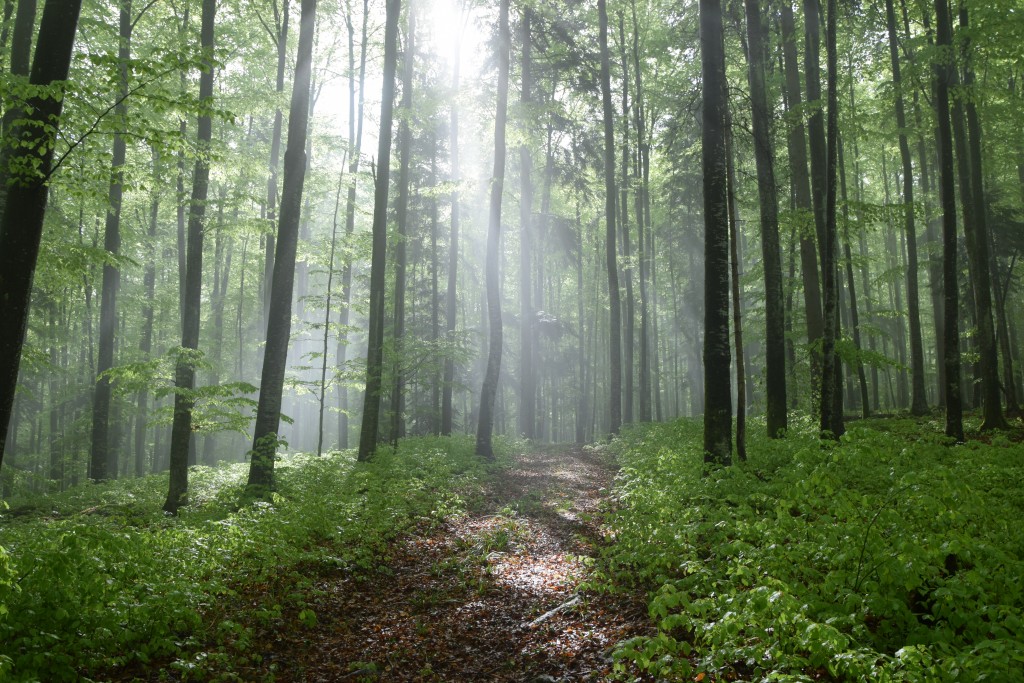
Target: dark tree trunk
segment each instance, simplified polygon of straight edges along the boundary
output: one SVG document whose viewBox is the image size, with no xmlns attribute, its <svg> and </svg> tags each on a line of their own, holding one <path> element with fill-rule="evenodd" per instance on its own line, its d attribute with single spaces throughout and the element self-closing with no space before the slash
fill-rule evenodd
<svg viewBox="0 0 1024 683">
<path fill-rule="evenodd" d="M 841 198 L 843 203 L 844 225 L 844 249 L 847 283 L 850 300 L 850 322 L 855 349 L 859 355 L 862 348 L 858 307 L 851 244 L 849 232 L 849 223 L 846 172 L 843 143 L 841 137 L 838 142 L 838 170 L 840 177 Z M 866 376 L 863 363 L 858 355 L 855 365 L 860 394 L 862 417 L 866 419 L 870 416 L 870 407 Z"/>
<path fill-rule="evenodd" d="M 276 246 L 266 342 L 247 487 L 250 496 L 265 497 L 274 485 L 274 462 L 276 449 L 280 440 L 279 429 L 282 395 L 291 327 L 293 285 L 306 165 L 306 142 L 309 118 L 309 104 L 313 46 L 317 0 L 301 0 L 299 40 L 289 114 L 287 144 L 285 154 L 280 218 Z"/>
<path fill-rule="evenodd" d="M 47 179 L 52 167 L 55 131 L 43 124 L 58 120 L 62 114 L 63 98 L 30 98 L 26 123 L 4 132 L 5 142 L 21 141 L 28 142 L 11 152 L 11 160 L 21 166 L 37 168 L 37 177 L 13 178 L 0 217 L 0 308 L 5 312 L 0 318 L 0 466 L 2 462 L 11 415 L 21 355 L 26 333 L 33 279 L 40 246 L 48 193 Z M 34 85 L 47 85 L 67 79 L 81 4 L 80 0 L 47 0 L 43 10 L 38 40 L 29 81 Z"/>
<path fill-rule="evenodd" d="M 732 315 L 735 355 L 736 399 L 736 456 L 742 461 L 746 461 L 746 422 L 747 398 L 742 326 L 741 275 L 738 241 L 738 211 L 735 194 L 736 179 L 731 116 L 727 110 L 726 119 L 726 126 L 728 157 L 727 182 L 730 262 Z"/>
<path fill-rule="evenodd" d="M 981 128 L 974 97 L 968 96 L 958 100 L 958 108 L 962 100 L 965 108 L 969 142 L 970 181 L 972 189 L 974 223 L 973 227 L 965 221 L 965 231 L 969 257 L 973 262 L 972 274 L 975 305 L 977 312 L 983 399 L 983 419 L 982 430 L 1007 429 L 1008 425 L 1003 415 L 1000 400 L 997 348 L 993 321 L 987 213 L 983 181 Z M 974 92 L 974 75 L 970 60 L 971 47 L 969 33 L 962 44 L 964 63 L 964 86 L 969 94 Z M 966 34 L 969 30 L 968 9 L 961 4 L 959 20 L 961 28 Z"/>
<path fill-rule="evenodd" d="M 18 0 L 17 11 L 11 36 L 11 59 L 9 71 L 11 76 L 29 78 L 31 67 L 32 37 L 34 32 L 37 5 L 36 0 Z M 9 181 L 10 161 L 13 147 L 3 143 L 0 147 L 0 215 L 4 214 Z M 0 122 L 0 141 L 6 140 L 16 121 L 24 116 L 24 110 L 15 104 L 4 112 Z M 5 14 L 9 15 L 14 6 L 9 2 L 5 7 Z M 5 33 L 8 26 L 6 16 L 4 26 Z M 0 48 L 0 59 L 4 56 L 4 50 Z M 0 225 L 0 239 L 3 233 Z"/>
<path fill-rule="evenodd" d="M 786 378 L 785 371 L 785 318 L 782 281 L 782 266 L 778 227 L 778 203 L 774 170 L 774 156 L 772 147 L 770 114 L 765 83 L 765 58 L 764 29 L 758 0 L 745 0 L 749 58 L 748 78 L 751 94 L 755 160 L 757 171 L 760 208 L 761 238 L 765 285 L 766 355 L 766 422 L 769 437 L 776 438 L 787 429 Z"/>
<path fill-rule="evenodd" d="M 532 183 L 532 159 L 528 141 L 524 141 L 519 150 L 521 191 L 520 202 L 520 250 L 519 273 L 520 299 L 520 370 L 519 433 L 527 439 L 536 439 L 536 375 L 534 359 L 534 314 L 531 301 L 533 240 L 532 211 L 533 190 Z M 521 82 L 520 111 L 528 123 L 532 125 L 534 113 L 531 108 L 533 83 L 532 75 L 531 26 L 532 10 L 525 6 L 520 24 L 521 60 Z"/>
<path fill-rule="evenodd" d="M 623 326 L 624 355 L 623 364 L 623 421 L 628 424 L 634 421 L 634 380 L 635 358 L 634 347 L 636 342 L 635 329 L 635 302 L 633 282 L 632 249 L 629 226 L 628 197 L 630 178 L 631 157 L 629 151 L 629 75 L 623 16 L 619 13 L 619 41 L 622 70 L 621 90 L 622 94 L 621 110 L 623 129 L 623 138 L 621 162 L 622 173 L 617 210 L 617 218 L 619 225 L 619 244 L 623 257 L 622 271 L 624 295 L 623 300 L 625 311 Z M 642 213 L 642 206 L 637 202 L 637 211 Z"/>
<path fill-rule="evenodd" d="M 199 337 L 205 207 L 209 183 L 209 158 L 203 153 L 196 158 L 193 179 L 192 198 L 188 221 L 187 266 L 184 284 L 184 306 L 182 322 L 182 341 L 176 365 L 175 380 L 176 387 L 169 459 L 170 478 L 167 498 L 163 507 L 166 512 L 176 514 L 179 508 L 187 503 L 189 454 L 192 438 L 192 411 L 194 406 L 195 358 Z M 214 70 L 213 59 L 216 0 L 202 0 L 201 43 L 206 65 L 200 76 L 200 100 L 210 106 L 213 100 Z M 202 152 L 208 150 L 212 137 L 212 121 L 208 112 L 198 117 L 197 145 Z"/>
<path fill-rule="evenodd" d="M 404 408 L 405 398 L 404 355 L 402 351 L 405 333 L 405 302 L 407 283 L 406 271 L 407 267 L 408 210 L 410 187 L 409 169 L 412 150 L 411 120 L 414 115 L 413 104 L 413 77 L 415 54 L 415 13 L 413 3 L 407 4 L 408 24 L 403 54 L 402 93 L 398 140 L 400 160 L 399 164 L 398 193 L 395 207 L 396 227 L 394 260 L 395 284 L 393 307 L 393 340 L 394 348 L 392 393 L 390 399 L 390 438 L 394 444 L 405 435 Z"/>
<path fill-rule="evenodd" d="M 388 0 L 386 13 L 384 66 L 372 235 L 369 323 L 367 347 L 366 382 L 358 456 L 360 462 L 371 458 L 377 446 L 382 379 L 385 296 L 386 284 L 385 280 L 387 233 L 387 209 L 389 188 L 395 77 L 397 61 L 397 38 L 401 9 L 401 0 Z"/>
<path fill-rule="evenodd" d="M 487 362 L 481 393 L 476 444 L 476 454 L 489 460 L 494 458 L 492 443 L 495 401 L 498 390 L 502 349 L 502 323 L 499 275 L 501 212 L 505 170 L 506 150 L 505 130 L 506 126 L 509 71 L 509 0 L 501 0 L 499 12 L 498 41 L 498 74 L 494 145 L 494 164 L 490 187 L 489 221 L 486 250 L 486 292 L 489 338 Z"/>
<path fill-rule="evenodd" d="M 349 67 L 348 87 L 349 91 L 349 164 L 348 171 L 349 177 L 346 204 L 345 231 L 346 241 L 350 241 L 354 232 L 358 174 L 361 157 L 365 86 L 365 70 L 367 53 L 368 11 L 369 0 L 363 0 L 363 7 L 358 80 L 358 105 L 356 98 L 356 78 L 354 38 L 355 34 L 350 11 L 345 14 L 348 39 Z M 339 330 L 337 354 L 338 371 L 344 372 L 347 358 L 348 332 L 351 310 L 352 268 L 351 256 L 346 256 L 342 277 L 342 304 L 339 319 Z M 338 383 L 339 401 L 338 432 L 338 447 L 343 450 L 349 448 L 349 398 L 346 382 L 342 381 Z"/>
<path fill-rule="evenodd" d="M 452 81 L 452 103 L 450 109 L 449 141 L 452 190 L 450 197 L 450 224 L 446 302 L 446 327 L 447 341 L 452 344 L 455 340 L 457 321 L 457 293 L 459 250 L 459 157 L 459 120 L 458 111 L 459 71 L 461 34 L 456 42 Z M 454 360 L 450 353 L 445 357 L 442 394 L 441 417 L 441 435 L 451 435 L 453 427 L 453 402 Z"/>
<path fill-rule="evenodd" d="M 702 75 L 702 152 L 704 215 L 704 340 L 703 363 L 705 377 L 724 378 L 730 375 L 729 315 L 729 232 L 728 228 L 727 103 L 722 9 L 720 0 L 700 0 L 700 32 Z M 706 463 L 731 464 L 732 444 L 732 409 L 729 382 L 717 379 L 704 383 L 704 459 Z"/>
<path fill-rule="evenodd" d="M 912 387 L 911 414 L 924 415 L 928 409 L 925 392 L 924 361 L 919 306 L 917 241 L 914 214 L 913 171 L 906 129 L 907 125 L 903 97 L 901 72 L 899 61 L 894 8 L 893 0 L 886 0 L 886 16 L 890 58 L 893 78 L 896 124 L 899 131 L 899 144 L 903 181 L 904 225 L 907 247 L 907 309 L 909 322 Z"/>
<path fill-rule="evenodd" d="M 280 153 L 283 125 L 283 112 L 279 106 L 275 110 L 272 133 L 268 175 L 266 191 L 267 219 L 268 230 L 265 243 L 266 248 L 263 281 L 263 321 L 265 325 L 269 320 L 269 311 L 272 294 L 270 290 L 273 277 L 275 252 L 275 234 L 277 219 L 278 179 L 280 164 Z M 270 37 L 276 42 L 277 52 L 276 92 L 279 100 L 284 91 L 288 50 L 287 52 L 289 17 L 289 0 L 283 0 L 277 34 Z M 276 14 L 277 8 L 275 0 L 274 9 Z"/>
<path fill-rule="evenodd" d="M 785 91 L 790 111 L 794 117 L 788 131 L 787 143 L 795 206 L 808 220 L 799 230 L 801 271 L 808 342 L 812 349 L 810 353 L 812 389 L 811 394 L 811 406 L 820 396 L 819 378 L 822 358 L 814 343 L 823 337 L 823 324 L 818 259 L 815 244 L 811 186 L 808 171 L 806 136 L 802 119 L 801 90 L 795 36 L 793 12 L 788 0 L 784 0 L 781 5 L 781 17 L 785 78 Z"/>
<path fill-rule="evenodd" d="M 953 77 L 952 65 L 937 59 L 934 64 L 935 76 L 935 105 L 937 117 L 937 138 L 939 153 L 939 185 L 941 205 L 943 213 L 943 264 L 944 328 L 946 383 L 945 391 L 946 407 L 945 434 L 959 443 L 964 441 L 960 386 L 959 312 L 956 213 L 954 189 L 954 156 L 952 134 L 950 124 L 949 90 Z M 952 40 L 950 19 L 946 0 L 935 0 L 936 20 L 936 44 L 939 49 L 949 50 Z"/>
<path fill-rule="evenodd" d="M 838 121 L 836 32 L 836 0 L 829 0 L 826 31 L 828 115 L 826 148 L 825 227 L 822 237 L 822 262 L 824 305 L 823 314 L 825 326 L 822 351 L 823 358 L 820 430 L 836 439 L 844 432 L 842 410 L 836 410 L 835 398 L 841 390 L 837 380 L 840 376 L 837 367 L 839 360 L 835 352 L 835 347 L 838 331 L 838 291 L 836 258 Z"/>
<path fill-rule="evenodd" d="M 601 58 L 600 72 L 604 129 L 604 159 L 606 242 L 606 262 L 609 296 L 609 374 L 609 433 L 617 434 L 622 424 L 622 384 L 621 309 L 616 252 L 616 207 L 614 129 L 614 114 L 612 106 L 610 78 L 610 62 L 608 48 L 608 20 L 605 0 L 598 0 L 599 24 L 599 35 Z"/>
<path fill-rule="evenodd" d="M 92 478 L 97 481 L 118 477 L 118 451 L 112 448 L 108 426 L 113 385 L 105 373 L 113 367 L 117 310 L 117 298 L 120 285 L 120 269 L 111 263 L 104 263 L 103 274 L 97 368 L 94 393 L 92 423 L 91 464 Z M 131 53 L 132 16 L 130 0 L 121 0 L 119 16 L 119 50 L 118 55 L 119 87 L 113 112 L 119 123 L 118 131 L 114 133 L 111 163 L 111 176 L 108 192 L 108 204 L 104 235 L 104 250 L 115 259 L 119 255 L 121 239 L 120 230 L 126 145 L 122 130 L 127 131 L 126 106 L 124 101 L 128 94 L 128 63 Z"/>
</svg>

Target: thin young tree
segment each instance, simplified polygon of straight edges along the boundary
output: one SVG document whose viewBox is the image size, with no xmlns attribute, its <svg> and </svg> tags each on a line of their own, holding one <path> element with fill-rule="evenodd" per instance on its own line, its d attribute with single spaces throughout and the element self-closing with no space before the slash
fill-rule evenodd
<svg viewBox="0 0 1024 683">
<path fill-rule="evenodd" d="M 502 348 L 502 322 L 499 275 L 501 206 L 503 193 L 506 155 L 506 126 L 508 94 L 510 37 L 509 24 L 509 0 L 501 0 L 499 8 L 498 31 L 498 75 L 494 143 L 494 164 L 490 187 L 489 221 L 487 237 L 485 274 L 489 337 L 487 363 L 480 398 L 480 404 L 476 442 L 476 454 L 489 460 L 494 458 L 492 439 L 493 434 L 494 408 L 499 383 Z"/>
<path fill-rule="evenodd" d="M 836 256 L 837 214 L 838 105 L 837 86 L 836 17 L 836 0 L 829 0 L 826 20 L 827 104 L 826 147 L 825 226 L 821 248 L 822 260 L 824 306 L 823 310 L 824 324 L 821 403 L 820 408 L 820 429 L 822 434 L 838 438 L 842 431 L 842 414 L 836 414 L 835 395 L 839 392 L 837 367 L 838 357 L 835 350 L 838 327 L 838 274 Z"/>
<path fill-rule="evenodd" d="M 609 301 L 609 433 L 617 434 L 622 424 L 622 384 L 621 311 L 616 250 L 616 205 L 614 127 L 614 114 L 612 106 L 610 78 L 610 63 L 608 47 L 608 20 L 605 0 L 598 0 L 599 24 L 599 42 L 601 58 L 600 74 L 604 128 L 604 175 L 605 185 L 606 261 Z"/>
<path fill-rule="evenodd" d="M 389 171 L 391 154 L 395 80 L 397 65 L 397 40 L 401 9 L 401 0 L 388 0 L 386 9 L 383 77 L 372 234 L 369 323 L 367 346 L 366 379 L 361 431 L 357 458 L 361 461 L 369 460 L 375 452 L 378 436 L 382 382 L 385 299 L 385 280 L 387 237 L 387 211 L 390 175 Z"/>
<path fill-rule="evenodd" d="M 457 322 L 457 294 L 459 251 L 459 192 L 458 185 L 460 180 L 459 157 L 459 113 L 458 101 L 461 47 L 461 32 L 457 35 L 454 52 L 452 82 L 452 102 L 449 115 L 450 170 L 452 187 L 450 198 L 450 231 L 449 235 L 446 304 L 446 334 L 449 344 L 454 340 Z M 444 360 L 440 434 L 450 436 L 453 426 L 453 402 L 454 360 L 449 353 Z"/>
<path fill-rule="evenodd" d="M 720 0 L 699 0 L 702 89 L 702 150 L 704 225 L 704 342 L 703 361 L 705 377 L 710 380 L 704 383 L 704 459 L 706 463 L 732 464 L 732 407 L 729 382 L 721 380 L 730 374 L 729 307 L 729 269 L 728 186 L 727 153 L 727 102 L 722 8 Z"/>
<path fill-rule="evenodd" d="M 536 435 L 536 374 L 534 366 L 534 314 L 531 301 L 533 236 L 532 219 L 533 189 L 532 182 L 532 158 L 528 136 L 525 136 L 519 150 L 521 191 L 520 198 L 520 254 L 519 271 L 520 293 L 520 370 L 519 431 L 525 439 L 533 439 Z M 520 22 L 521 70 L 520 114 L 527 125 L 534 126 L 533 113 L 530 108 L 533 85 L 532 80 L 531 21 L 532 10 L 526 5 Z"/>
<path fill-rule="evenodd" d="M 170 473 L 168 495 L 163 507 L 166 512 L 176 514 L 181 506 L 187 504 L 189 452 L 192 439 L 192 412 L 194 407 L 195 361 L 199 343 L 204 225 L 210 173 L 208 152 L 212 138 L 212 120 L 208 107 L 198 118 L 197 145 L 201 152 L 196 158 L 188 223 L 186 274 L 183 287 L 182 338 L 175 370 L 175 396 L 169 460 Z M 203 0 L 200 36 L 204 65 L 200 78 L 199 100 L 209 106 L 213 99 L 214 75 L 214 29 L 217 0 Z"/>
</svg>

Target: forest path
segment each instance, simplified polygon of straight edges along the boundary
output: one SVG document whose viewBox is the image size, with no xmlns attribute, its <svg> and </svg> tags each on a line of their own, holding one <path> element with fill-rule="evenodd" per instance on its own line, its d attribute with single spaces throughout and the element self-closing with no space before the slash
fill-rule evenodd
<svg viewBox="0 0 1024 683">
<path fill-rule="evenodd" d="M 343 575 L 318 579 L 310 606 L 318 616 L 316 626 L 263 635 L 268 648 L 263 667 L 273 666 L 276 681 L 515 681 L 534 682 L 608 680 L 612 667 L 610 651 L 615 642 L 650 631 L 644 594 L 602 595 L 579 590 L 601 537 L 597 515 L 616 471 L 608 455 L 582 449 L 548 448 L 517 456 L 512 467 L 499 472 L 475 512 L 403 538 L 393 549 L 389 572 L 358 579 Z"/>
</svg>

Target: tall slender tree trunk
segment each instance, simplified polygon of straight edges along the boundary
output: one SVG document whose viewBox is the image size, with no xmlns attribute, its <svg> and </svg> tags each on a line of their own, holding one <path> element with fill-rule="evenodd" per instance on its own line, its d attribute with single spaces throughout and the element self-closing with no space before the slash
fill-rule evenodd
<svg viewBox="0 0 1024 683">
<path fill-rule="evenodd" d="M 398 194 L 395 209 L 396 218 L 395 253 L 394 261 L 395 285 L 393 305 L 393 333 L 394 355 L 392 367 L 393 381 L 390 405 L 390 436 L 395 445 L 404 435 L 405 428 L 404 415 L 405 394 L 404 355 L 402 350 L 405 334 L 405 300 L 407 284 L 407 264 L 408 210 L 410 187 L 410 162 L 412 151 L 412 138 L 411 121 L 414 115 L 413 102 L 413 77 L 415 57 L 415 18 L 414 3 L 410 0 L 407 5 L 408 23 L 403 55 L 402 93 L 398 138 L 400 160 L 399 165 Z"/>
<path fill-rule="evenodd" d="M 765 81 L 766 51 L 761 11 L 758 0 L 745 0 L 748 49 L 748 81 L 750 86 L 755 160 L 758 178 L 762 253 L 765 283 L 766 423 L 769 436 L 775 438 L 787 430 L 786 378 L 785 369 L 785 315 L 783 297 L 781 252 L 778 228 L 778 203 L 775 179 L 770 117 Z"/>
<path fill-rule="evenodd" d="M 796 210 L 805 217 L 799 229 L 801 272 L 808 342 L 811 347 L 810 355 L 811 375 L 811 405 L 820 398 L 819 380 L 821 364 L 821 356 L 815 342 L 823 337 L 823 324 L 818 259 L 815 244 L 815 236 L 810 178 L 808 174 L 807 148 L 801 101 L 801 88 L 796 46 L 793 12 L 788 0 L 784 0 L 781 5 L 781 18 L 785 79 L 785 92 L 790 112 L 794 113 L 793 120 L 788 130 L 787 145 Z"/>
<path fill-rule="evenodd" d="M 367 347 L 366 382 L 358 455 L 359 461 L 365 461 L 372 457 L 377 446 L 382 378 L 385 301 L 385 280 L 387 233 L 387 209 L 389 188 L 394 96 L 394 85 L 397 62 L 397 37 L 401 11 L 401 0 L 388 0 L 386 12 L 383 79 L 372 235 L 369 324 Z"/>
<path fill-rule="evenodd" d="M 843 143 L 841 137 L 838 141 L 838 170 L 840 177 L 841 198 L 843 203 L 844 227 L 843 243 L 845 260 L 847 284 L 850 298 L 850 323 L 855 350 L 859 354 L 862 349 L 858 306 L 853 264 L 851 240 L 849 232 L 849 217 L 846 172 Z M 858 355 L 855 364 L 860 394 L 862 417 L 866 419 L 870 416 L 870 407 L 866 376 L 863 363 Z"/>
<path fill-rule="evenodd" d="M 139 349 L 143 360 L 149 360 L 151 354 L 154 328 L 154 316 L 156 269 L 156 243 L 160 202 L 159 193 L 154 192 L 151 198 L 146 249 L 147 253 L 143 279 L 145 291 L 145 302 L 143 308 L 143 330 L 139 345 Z M 147 388 L 143 388 L 138 393 L 137 399 L 138 411 L 135 427 L 135 477 L 143 477 L 146 472 L 146 459 L 148 454 L 146 436 L 148 424 L 149 397 Z M 152 150 L 154 185 L 159 187 L 161 180 L 161 159 L 155 146 Z"/>
<path fill-rule="evenodd" d="M 182 320 L 182 340 L 176 364 L 174 410 L 169 459 L 170 477 L 168 495 L 163 507 L 166 512 L 177 514 L 178 509 L 188 502 L 188 472 L 190 443 L 192 439 L 192 412 L 194 405 L 195 359 L 199 338 L 205 208 L 209 183 L 209 160 L 207 154 L 212 137 L 212 120 L 208 110 L 198 117 L 197 145 L 202 153 L 197 156 L 194 169 L 192 195 L 188 224 L 188 235 L 186 261 L 187 266 L 184 284 L 184 308 Z M 217 0 L 202 0 L 201 38 L 205 67 L 200 76 L 200 101 L 212 106 L 214 79 L 214 29 Z"/>
<path fill-rule="evenodd" d="M 301 0 L 299 40 L 289 114 L 287 143 L 284 159 L 284 174 L 281 203 L 281 212 L 277 236 L 265 351 L 247 486 L 247 494 L 258 497 L 266 496 L 274 486 L 274 467 L 275 453 L 280 440 L 279 429 L 282 396 L 291 328 L 293 290 L 295 275 L 297 245 L 306 167 L 306 141 L 308 129 L 313 46 L 317 0 Z"/>
<path fill-rule="evenodd" d="M 993 321 L 987 209 L 984 192 L 981 135 L 981 127 L 977 111 L 969 32 L 968 8 L 961 4 L 959 18 L 960 26 L 967 36 L 962 46 L 964 65 L 963 83 L 966 90 L 973 95 L 958 100 L 958 107 L 962 100 L 965 109 L 969 144 L 970 179 L 972 190 L 974 225 L 969 225 L 965 220 L 965 231 L 969 257 L 973 262 L 972 274 L 975 305 L 977 312 L 983 399 L 983 430 L 1009 428 L 1003 415 L 1000 400 L 997 348 Z"/>
<path fill-rule="evenodd" d="M 11 58 L 9 72 L 12 77 L 29 79 L 31 69 L 32 39 L 35 29 L 37 0 L 18 0 L 13 29 L 11 31 Z M 9 171 L 11 157 L 14 147 L 3 143 L 0 147 L 0 215 L 4 214 L 10 175 Z M 24 109 L 15 105 L 5 110 L 0 121 L 0 141 L 5 140 L 12 130 L 16 121 L 24 116 Z M 9 11 L 14 8 L 12 2 L 5 5 L 5 14 L 9 15 Z M 0 50 L 0 58 L 5 57 L 4 50 Z M 6 18 L 4 24 L 5 33 L 8 26 Z M 0 226 L 0 238 L 4 235 Z"/>
<path fill-rule="evenodd" d="M 909 145 L 906 131 L 907 125 L 904 104 L 893 0 L 886 0 L 886 16 L 890 58 L 893 77 L 896 124 L 899 131 L 899 144 L 903 181 L 904 229 L 906 237 L 908 266 L 906 271 L 907 303 L 910 337 L 911 373 L 911 414 L 922 415 L 928 411 L 924 374 L 924 359 L 919 306 L 917 242 L 914 211 L 913 170 Z"/>
<path fill-rule="evenodd" d="M 94 390 L 91 453 L 91 477 L 98 481 L 117 477 L 118 466 L 118 449 L 112 449 L 109 431 L 110 406 L 112 395 L 112 383 L 105 373 L 113 367 L 117 311 L 117 299 L 120 286 L 120 268 L 109 262 L 104 264 L 101 302 L 97 373 Z M 104 250 L 115 259 L 119 255 L 121 239 L 120 229 L 126 150 L 125 138 L 121 131 L 127 131 L 126 105 L 124 101 L 128 94 L 128 64 L 131 54 L 131 37 L 132 31 L 131 0 L 121 0 L 119 15 L 119 40 L 118 61 L 119 83 L 114 110 L 119 126 L 113 137 L 110 184 L 108 190 L 108 204 L 104 235 Z"/>
<path fill-rule="evenodd" d="M 521 193 L 520 198 L 520 250 L 519 273 L 520 299 L 520 368 L 519 433 L 527 439 L 536 439 L 536 373 L 534 360 L 535 316 L 531 300 L 533 267 L 532 262 L 533 243 L 532 208 L 533 199 L 532 172 L 532 160 L 528 137 L 524 135 L 524 141 L 519 148 Z M 531 108 L 533 84 L 532 70 L 531 33 L 532 10 L 526 5 L 520 24 L 521 62 L 521 82 L 520 111 L 528 125 L 532 125 L 534 113 Z"/>
<path fill-rule="evenodd" d="M 27 326 L 33 278 L 40 247 L 48 194 L 47 177 L 51 171 L 55 142 L 55 129 L 45 124 L 59 120 L 62 112 L 63 97 L 32 97 L 28 102 L 26 121 L 4 132 L 5 142 L 25 142 L 11 153 L 11 160 L 20 166 L 37 169 L 37 176 L 29 178 L 13 178 L 0 217 L 0 308 L 5 312 L 0 318 L 0 466 L 2 464 Z M 81 4 L 80 0 L 47 0 L 44 6 L 29 82 L 34 85 L 48 86 L 67 79 Z"/>
<path fill-rule="evenodd" d="M 946 407 L 945 434 L 959 443 L 964 441 L 960 387 L 959 310 L 956 214 L 954 187 L 954 153 L 950 121 L 949 92 L 953 71 L 951 64 L 940 59 L 934 61 L 935 81 L 935 104 L 937 119 L 940 200 L 943 213 L 943 268 L 944 328 L 946 383 L 945 391 Z M 950 17 L 946 0 L 935 0 L 936 20 L 936 45 L 941 50 L 949 50 L 952 42 Z"/>
<path fill-rule="evenodd" d="M 610 63 L 608 47 L 608 20 L 605 0 L 598 0 L 599 24 L 599 41 L 601 56 L 600 74 L 604 125 L 604 152 L 606 245 L 606 263 L 609 299 L 609 374 L 609 433 L 617 434 L 622 424 L 622 384 L 621 309 L 616 252 L 616 207 L 614 129 L 614 115 L 611 98 L 610 73 Z"/>
<path fill-rule="evenodd" d="M 265 256 L 263 282 L 263 316 L 264 328 L 269 319 L 269 312 L 276 246 L 275 241 L 275 232 L 277 225 L 278 180 L 280 165 L 280 152 L 283 127 L 283 112 L 279 106 L 275 110 L 272 133 L 268 175 L 266 191 L 267 221 L 268 230 L 265 242 Z M 287 61 L 287 53 L 289 18 L 289 0 L 283 0 L 277 34 L 270 36 L 276 41 L 277 53 L 277 66 L 275 90 L 279 99 L 284 92 Z M 273 6 L 276 16 L 277 12 L 276 0 Z"/>
<path fill-rule="evenodd" d="M 459 159 L 459 109 L 458 105 L 461 37 L 461 32 L 456 40 L 452 79 L 452 101 L 449 114 L 449 125 L 450 167 L 452 190 L 450 197 L 450 228 L 448 250 L 448 262 L 446 304 L 446 327 L 447 341 L 452 344 L 455 340 L 457 321 L 457 294 L 459 251 L 459 184 L 460 180 Z M 445 356 L 442 392 L 441 419 L 441 435 L 451 435 L 453 427 L 453 404 L 454 360 L 451 354 Z"/>
<path fill-rule="evenodd" d="M 735 193 L 736 178 L 731 116 L 728 110 L 726 114 L 727 156 L 728 210 L 732 316 L 735 355 L 734 367 L 736 382 L 736 456 L 742 461 L 746 461 L 746 424 L 747 398 L 742 325 L 741 273 L 739 256 L 738 211 Z"/>
<path fill-rule="evenodd" d="M 476 444 L 476 454 L 488 460 L 494 459 L 492 441 L 495 404 L 499 383 L 502 348 L 502 321 L 499 270 L 500 254 L 501 207 L 503 194 L 506 156 L 506 127 L 508 92 L 510 39 L 509 22 L 509 0 L 501 0 L 499 8 L 498 43 L 497 51 L 498 73 L 494 144 L 494 164 L 490 187 L 489 221 L 487 237 L 485 270 L 489 341 L 487 361 L 481 393 Z"/>
<path fill-rule="evenodd" d="M 633 35 L 632 40 L 632 52 L 634 75 L 634 93 L 632 109 L 636 134 L 636 164 L 634 201 L 636 205 L 638 248 L 640 318 L 639 351 L 639 418 L 643 423 L 652 420 L 651 392 L 651 365 L 652 327 L 649 282 L 652 278 L 652 236 L 649 191 L 649 143 L 647 127 L 647 109 L 644 103 L 642 64 L 640 56 L 640 31 L 635 0 L 631 5 Z"/>
<path fill-rule="evenodd" d="M 356 97 L 356 75 L 354 38 L 355 34 L 350 4 L 346 3 L 346 23 L 348 40 L 349 146 L 348 188 L 346 202 L 345 227 L 346 242 L 351 241 L 355 226 L 355 216 L 358 173 L 361 160 L 361 150 L 365 93 L 365 70 L 367 54 L 367 39 L 369 12 L 369 0 L 363 0 L 362 25 L 358 77 L 358 101 Z M 337 358 L 338 369 L 344 373 L 347 358 L 348 330 L 351 312 L 352 266 L 351 256 L 346 255 L 342 275 L 342 304 L 339 319 Z M 346 382 L 341 380 L 338 384 L 339 400 L 338 427 L 339 449 L 347 449 L 349 445 L 349 396 Z"/>
<path fill-rule="evenodd" d="M 732 442 L 732 412 L 730 384 L 720 379 L 729 376 L 730 356 L 729 329 L 729 238 L 728 233 L 727 104 L 722 6 L 720 0 L 699 0 L 703 101 L 702 154 L 704 210 L 704 340 L 703 363 L 705 376 L 717 379 L 704 383 L 704 459 L 706 463 L 731 464 Z"/>
</svg>

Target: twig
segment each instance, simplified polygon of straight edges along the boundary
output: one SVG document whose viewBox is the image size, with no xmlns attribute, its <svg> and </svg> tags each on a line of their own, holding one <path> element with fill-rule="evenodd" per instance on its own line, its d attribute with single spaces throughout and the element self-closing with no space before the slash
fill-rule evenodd
<svg viewBox="0 0 1024 683">
<path fill-rule="evenodd" d="M 533 621 L 529 625 L 530 628 L 534 628 L 538 625 L 556 614 L 577 604 L 580 600 L 580 596 L 575 594 L 572 598 L 558 606 L 550 610 Z"/>
</svg>

